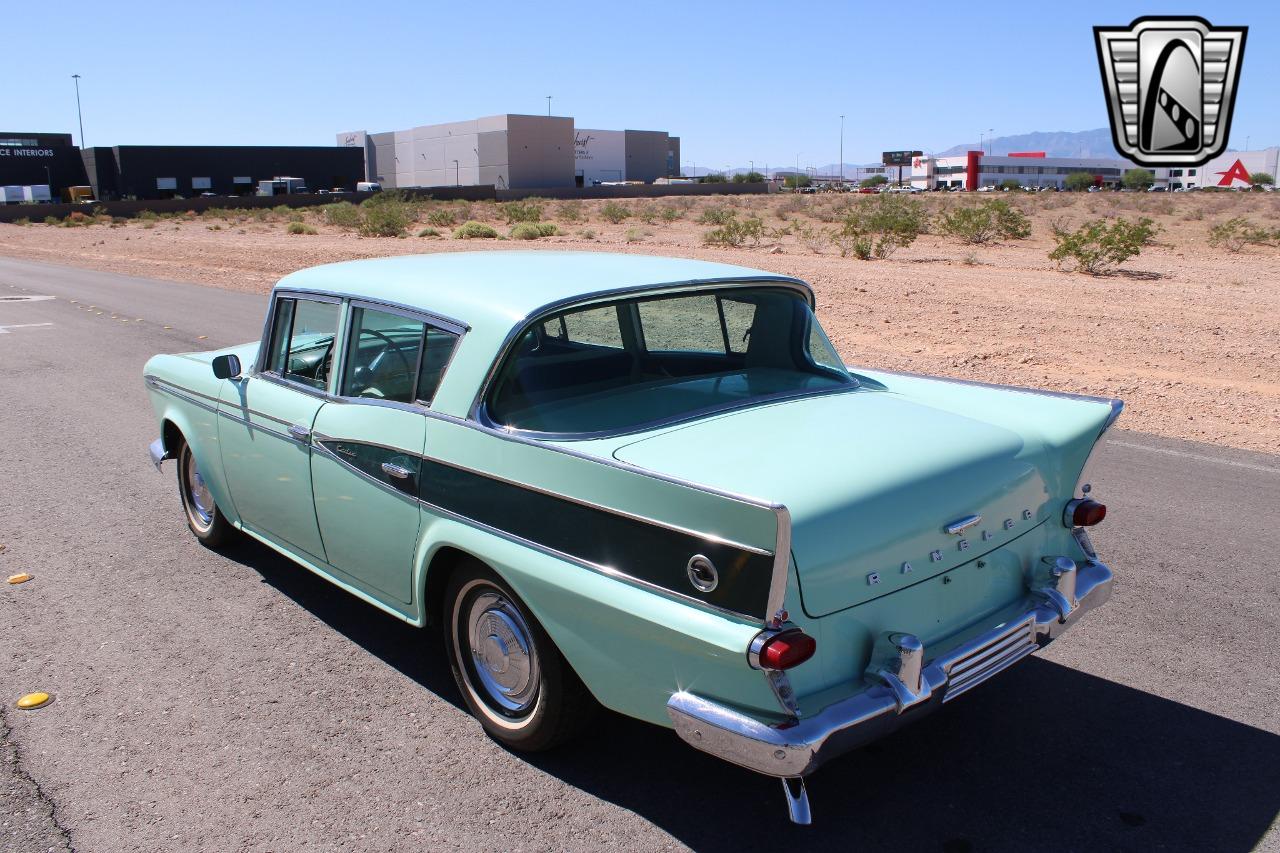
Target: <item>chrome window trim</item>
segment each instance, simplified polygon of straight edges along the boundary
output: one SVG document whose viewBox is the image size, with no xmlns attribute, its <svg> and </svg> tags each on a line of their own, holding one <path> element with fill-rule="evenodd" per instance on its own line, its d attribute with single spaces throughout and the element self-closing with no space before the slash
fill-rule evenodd
<svg viewBox="0 0 1280 853">
<path fill-rule="evenodd" d="M 408 407 L 414 411 L 420 411 L 424 408 L 429 408 L 434 401 L 436 393 L 431 401 L 405 403 L 348 396 L 340 393 L 346 377 L 346 347 L 349 343 L 351 318 L 355 308 L 373 310 L 402 317 L 452 335 L 454 339 L 449 355 L 441 371 L 436 390 L 443 384 L 453 363 L 463 338 L 469 327 L 451 320 L 444 320 L 429 312 L 395 304 L 350 296 L 345 313 L 343 363 L 337 376 L 332 395 L 332 401 L 359 404 L 394 404 Z M 425 356 L 425 345 L 419 353 L 417 370 L 421 370 L 421 364 Z M 415 394 L 420 376 L 415 375 Z"/>
</svg>

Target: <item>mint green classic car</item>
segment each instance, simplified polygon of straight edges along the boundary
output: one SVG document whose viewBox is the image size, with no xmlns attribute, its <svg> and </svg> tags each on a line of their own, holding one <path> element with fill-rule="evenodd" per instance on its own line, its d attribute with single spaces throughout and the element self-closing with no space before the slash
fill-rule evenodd
<svg viewBox="0 0 1280 853">
<path fill-rule="evenodd" d="M 155 356 L 144 377 L 160 425 L 151 460 L 174 459 L 185 520 L 199 541 L 214 548 L 247 534 L 399 620 L 442 628 L 452 668 L 466 704 L 491 736 L 516 750 L 548 749 L 582 730 L 598 705 L 672 729 L 692 747 L 781 780 L 793 821 L 810 820 L 803 779 L 821 764 L 936 709 L 1050 642 L 1110 595 L 1113 574 L 1098 558 L 1086 530 L 1105 516 L 1083 472 L 1095 445 L 1121 412 L 1121 402 L 845 366 L 815 318 L 813 292 L 800 280 L 736 266 L 659 257 L 541 252 L 487 252 L 364 260 L 323 266 L 286 276 L 273 291 L 261 341 L 218 352 Z"/>
</svg>

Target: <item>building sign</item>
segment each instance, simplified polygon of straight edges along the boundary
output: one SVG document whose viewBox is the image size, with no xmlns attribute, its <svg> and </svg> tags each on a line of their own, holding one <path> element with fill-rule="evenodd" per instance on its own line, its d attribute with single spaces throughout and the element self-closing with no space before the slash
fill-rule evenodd
<svg viewBox="0 0 1280 853">
<path fill-rule="evenodd" d="M 923 155 L 923 151 L 887 151 L 882 153 L 882 164 L 888 166 L 908 166 L 912 165 L 912 159 Z"/>
<path fill-rule="evenodd" d="M 575 129 L 574 149 L 575 153 L 575 169 L 584 178 L 584 185 L 591 186 L 593 182 L 618 181 L 625 180 L 625 131 Z"/>
<path fill-rule="evenodd" d="M 34 157 L 51 158 L 55 156 L 54 150 L 50 148 L 22 148 L 0 147 L 0 157 Z"/>
</svg>

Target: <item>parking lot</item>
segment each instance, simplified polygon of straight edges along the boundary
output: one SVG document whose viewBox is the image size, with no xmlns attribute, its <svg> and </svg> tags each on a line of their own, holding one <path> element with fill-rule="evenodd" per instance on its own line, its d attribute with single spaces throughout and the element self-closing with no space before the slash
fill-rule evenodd
<svg viewBox="0 0 1280 853">
<path fill-rule="evenodd" d="M 3 258 L 0 262 L 0 545 L 0 576 L 29 571 L 33 581 L 0 587 L 3 711 L 0 717 L 0 850 L 158 850 L 635 849 L 1027 850 L 1278 849 L 1280 801 L 1280 583 L 1280 463 L 1276 456 L 1122 431 L 1111 433 L 1095 485 L 1112 511 L 1094 539 L 1118 576 L 1115 598 L 1057 644 L 926 720 L 824 769 L 809 781 L 815 826 L 790 826 L 776 783 L 690 750 L 668 731 L 608 715 L 591 738 L 563 751 L 531 758 L 508 753 L 488 740 L 462 708 L 437 635 L 414 630 L 344 594 L 264 548 L 247 544 L 224 556 L 201 548 L 188 534 L 179 507 L 171 463 L 158 475 L 145 456 L 156 429 L 141 381 L 142 364 L 153 353 L 208 349 L 258 337 L 264 296 Z M 19 711 L 12 700 L 32 690 L 47 690 L 56 700 L 38 711 Z"/>
</svg>

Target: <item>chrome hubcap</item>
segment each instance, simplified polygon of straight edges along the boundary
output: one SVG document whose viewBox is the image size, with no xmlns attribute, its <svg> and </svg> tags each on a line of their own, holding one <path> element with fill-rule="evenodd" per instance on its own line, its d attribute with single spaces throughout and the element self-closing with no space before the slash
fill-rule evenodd
<svg viewBox="0 0 1280 853">
<path fill-rule="evenodd" d="M 496 592 L 484 592 L 473 600 L 467 613 L 467 635 L 473 670 L 478 679 L 477 691 L 487 703 L 508 716 L 522 715 L 534 706 L 537 697 L 538 665 L 529 630 L 522 615 L 512 602 Z"/>
<path fill-rule="evenodd" d="M 197 522 L 203 527 L 207 526 L 212 523 L 214 503 L 211 494 L 203 477 L 198 470 L 194 456 L 188 449 L 185 455 L 185 466 L 184 475 L 188 504 Z"/>
</svg>

